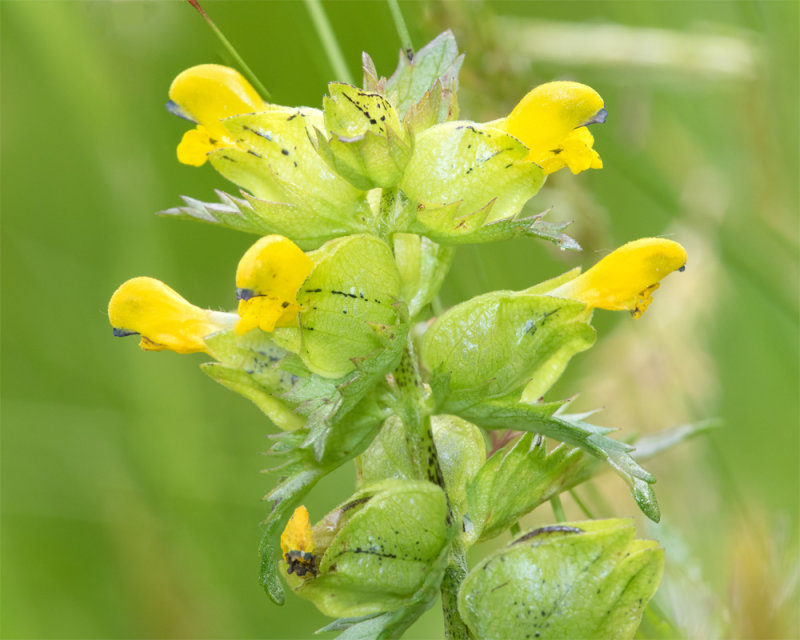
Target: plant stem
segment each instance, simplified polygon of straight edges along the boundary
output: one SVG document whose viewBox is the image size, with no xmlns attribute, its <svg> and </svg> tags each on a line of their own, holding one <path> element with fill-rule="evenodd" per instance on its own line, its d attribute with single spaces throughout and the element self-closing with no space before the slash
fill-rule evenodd
<svg viewBox="0 0 800 640">
<path fill-rule="evenodd" d="M 414 53 L 412 41 L 401 11 L 398 0 L 387 0 L 388 5 L 403 49 L 406 53 L 407 57 L 411 59 Z"/>
<path fill-rule="evenodd" d="M 460 526 L 453 522 L 454 516 L 451 503 L 448 496 L 433 437 L 431 426 L 431 402 L 421 377 L 412 339 L 409 335 L 408 343 L 400 362 L 393 375 L 397 387 L 399 403 L 398 412 L 401 416 L 405 428 L 406 442 L 409 457 L 416 466 L 418 476 L 440 486 L 445 493 L 448 510 L 448 523 L 452 526 Z M 447 567 L 440 587 L 445 628 L 445 636 L 447 640 L 468 640 L 470 635 L 457 610 L 457 596 L 461 583 L 466 575 L 466 563 L 464 550 L 456 537 L 450 549 L 450 561 Z"/>
<path fill-rule="evenodd" d="M 271 95 L 255 74 L 245 62 L 238 52 L 210 17 L 200 5 L 198 0 L 187 0 L 198 12 L 205 20 L 233 60 L 235 64 L 239 66 L 247 78 L 256 89 L 263 99 L 270 99 Z"/>
<path fill-rule="evenodd" d="M 404 423 L 408 453 L 412 463 L 416 465 L 418 477 L 425 479 L 445 489 L 445 485 L 432 435 L 428 394 L 425 389 L 420 375 L 412 339 L 409 335 L 408 343 L 400 362 L 393 375 L 400 394 L 402 419 Z"/>
<path fill-rule="evenodd" d="M 469 631 L 460 616 L 457 606 L 457 597 L 461 584 L 467 574 L 465 550 L 456 539 L 451 548 L 450 563 L 446 569 L 441 586 L 441 594 L 445 635 L 446 640 L 467 640 L 471 637 Z"/>
<path fill-rule="evenodd" d="M 559 523 L 566 521 L 566 516 L 559 496 L 555 494 L 550 500 L 556 521 Z"/>
<path fill-rule="evenodd" d="M 571 489 L 570 488 L 569 493 L 573 499 L 586 516 L 591 519 L 595 519 L 595 517 L 586 505 L 581 499 L 578 495 L 575 490 Z"/>
<path fill-rule="evenodd" d="M 304 0 L 305 4 L 330 63 L 335 76 L 340 80 L 349 84 L 354 84 L 340 47 L 320 0 Z"/>
</svg>

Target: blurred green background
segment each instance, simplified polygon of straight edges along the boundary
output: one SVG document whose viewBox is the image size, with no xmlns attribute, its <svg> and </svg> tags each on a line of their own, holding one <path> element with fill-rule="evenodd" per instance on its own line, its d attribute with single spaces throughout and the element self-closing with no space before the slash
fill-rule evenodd
<svg viewBox="0 0 800 640">
<path fill-rule="evenodd" d="M 253 405 L 211 382 L 196 367 L 204 357 L 140 352 L 133 340 L 113 340 L 105 313 L 107 299 L 121 282 L 138 274 L 161 278 L 199 306 L 232 308 L 234 267 L 253 237 L 151 215 L 189 195 L 209 201 L 215 188 L 232 188 L 208 166 L 199 169 L 178 165 L 174 150 L 187 124 L 163 110 L 170 81 L 183 68 L 203 62 L 224 62 L 218 44 L 200 17 L 184 2 L 2 0 L 2 565 L 0 632 L 3 638 L 302 638 L 326 622 L 308 603 L 291 598 L 283 609 L 272 605 L 256 583 L 258 528 L 268 509 L 259 500 L 274 480 L 258 473 L 270 426 Z M 463 117 L 483 121 L 503 116 L 535 84 L 560 77 L 592 84 L 604 97 L 611 117 L 593 132 L 606 168 L 576 176 L 556 174 L 531 205 L 567 221 L 585 252 L 566 254 L 532 240 L 461 250 L 441 297 L 446 305 L 494 288 L 523 288 L 578 264 L 585 266 L 621 243 L 640 236 L 667 235 L 688 246 L 688 270 L 667 280 L 647 315 L 634 323 L 628 315 L 598 312 L 599 345 L 576 360 L 552 397 L 582 393 L 577 408 L 604 407 L 596 421 L 631 434 L 721 415 L 726 426 L 647 465 L 657 474 L 664 522 L 640 530 L 665 544 L 668 568 L 658 599 L 685 638 L 796 638 L 800 427 L 798 299 L 798 103 L 800 3 L 794 2 L 415 2 L 402 4 L 416 47 L 451 27 L 465 53 L 460 104 Z M 204 5 L 280 104 L 319 106 L 332 72 L 303 2 L 206 1 Z M 385 76 L 395 68 L 399 45 L 387 5 L 376 0 L 324 3 L 352 74 L 359 78 L 360 52 L 368 50 Z M 586 494 L 600 516 L 635 515 L 635 506 L 614 477 Z M 316 519 L 352 491 L 353 471 L 346 467 L 312 493 L 307 505 Z M 412 639 L 441 636 L 440 613 L 433 609 L 408 633 Z M 568 499 L 567 515 L 581 517 Z"/>
</svg>

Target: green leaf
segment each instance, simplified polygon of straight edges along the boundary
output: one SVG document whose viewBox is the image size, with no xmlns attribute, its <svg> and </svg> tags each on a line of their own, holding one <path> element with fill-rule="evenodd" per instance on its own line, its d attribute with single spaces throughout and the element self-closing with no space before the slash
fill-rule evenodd
<svg viewBox="0 0 800 640">
<path fill-rule="evenodd" d="M 458 414 L 486 429 L 511 429 L 541 434 L 582 449 L 593 456 L 608 463 L 627 483 L 637 504 L 646 516 L 657 523 L 660 518 L 660 513 L 654 492 L 650 486 L 656 479 L 638 464 L 631 455 L 633 447 L 625 443 L 606 437 L 613 430 L 593 425 L 583 420 L 587 415 L 552 415 L 549 406 L 518 401 L 510 397 L 486 401 L 472 406 Z"/>
<path fill-rule="evenodd" d="M 447 395 L 439 398 L 441 412 L 457 414 L 471 402 L 504 395 L 525 385 L 525 398 L 538 399 L 556 381 L 573 355 L 590 347 L 595 340 L 595 331 L 587 324 L 588 314 L 582 303 L 565 299 L 522 292 L 498 291 L 479 296 L 452 308 L 438 318 L 427 330 L 421 343 L 421 357 L 425 367 L 437 377 L 448 376 Z M 435 389 L 441 385 L 435 381 L 432 385 Z"/>
<path fill-rule="evenodd" d="M 359 616 L 397 609 L 409 605 L 426 582 L 431 568 L 448 545 L 453 527 L 448 518 L 447 502 L 442 489 L 428 482 L 391 479 L 360 490 L 347 501 L 353 506 L 340 514 L 344 521 L 318 562 L 318 575 L 314 579 L 302 581 L 296 589 L 297 594 L 312 601 L 326 615 L 346 617 Z"/>
<path fill-rule="evenodd" d="M 562 491 L 570 487 L 586 466 L 586 457 L 580 449 L 570 449 L 563 444 L 548 453 L 543 439 L 528 433 L 495 453 L 480 469 L 478 473 L 466 487 L 467 509 L 472 528 L 467 531 L 467 544 L 487 540 L 501 533 L 526 514 Z"/>
<path fill-rule="evenodd" d="M 400 52 L 398 67 L 386 83 L 386 91 L 387 95 L 402 118 L 414 104 L 419 102 L 438 80 L 443 88 L 454 96 L 457 88 L 457 78 L 463 59 L 463 54 L 459 55 L 456 41 L 452 33 L 448 29 L 422 48 L 409 60 L 404 51 Z"/>
<path fill-rule="evenodd" d="M 305 422 L 305 418 L 295 413 L 292 407 L 271 393 L 262 385 L 257 382 L 251 374 L 246 371 L 215 363 L 206 363 L 200 366 L 207 375 L 229 389 L 240 394 L 250 400 L 280 429 L 289 431 L 301 428 Z"/>
<path fill-rule="evenodd" d="M 472 233 L 482 225 L 515 217 L 527 201 L 537 193 L 544 180 L 542 170 L 533 163 L 525 161 L 528 151 L 517 139 L 493 127 L 469 122 L 458 121 L 440 124 L 420 132 L 415 139 L 415 147 L 400 185 L 417 217 L 420 229 L 429 229 L 447 237 Z M 448 207 L 445 212 L 438 211 Z"/>
<path fill-rule="evenodd" d="M 411 155 L 412 143 L 408 132 L 389 101 L 379 93 L 365 91 L 344 83 L 329 83 L 330 97 L 324 97 L 325 128 L 330 137 L 318 129 L 315 132 L 314 142 L 319 154 L 324 158 L 331 168 L 359 189 L 366 190 L 378 187 L 386 188 L 395 186 L 399 181 Z"/>
<path fill-rule="evenodd" d="M 278 234 L 289 237 L 304 250 L 316 249 L 328 240 L 350 234 L 361 232 L 369 228 L 369 218 L 365 215 L 344 221 L 338 216 L 327 218 L 319 214 L 311 215 L 309 210 L 293 204 L 263 201 L 243 191 L 243 198 L 237 198 L 221 191 L 216 190 L 220 203 L 207 203 L 186 196 L 182 197 L 187 206 L 170 208 L 157 214 L 180 219 L 193 220 L 259 235 Z"/>
<path fill-rule="evenodd" d="M 697 436 L 705 434 L 722 426 L 722 422 L 717 419 L 710 419 L 694 423 L 681 425 L 641 437 L 632 442 L 635 449 L 631 456 L 638 460 L 651 459 L 660 453 Z"/>
<path fill-rule="evenodd" d="M 290 517 L 303 498 L 323 476 L 331 470 L 315 463 L 311 457 L 307 456 L 302 463 L 297 458 L 291 463 L 297 466 L 305 465 L 305 468 L 286 478 L 263 499 L 272 505 L 271 511 L 266 520 L 259 549 L 261 560 L 259 578 L 261 585 L 276 604 L 283 604 L 285 599 L 283 586 L 279 577 L 277 559 L 280 555 L 279 537 Z"/>
<path fill-rule="evenodd" d="M 471 571 L 463 582 L 459 595 L 459 612 L 476 640 L 502 640 L 527 637 L 548 640 L 579 638 L 626 640 L 633 638 L 645 607 L 656 591 L 663 568 L 663 552 L 654 541 L 634 540 L 635 530 L 630 519 L 566 523 L 531 531 L 490 556 Z"/>
</svg>

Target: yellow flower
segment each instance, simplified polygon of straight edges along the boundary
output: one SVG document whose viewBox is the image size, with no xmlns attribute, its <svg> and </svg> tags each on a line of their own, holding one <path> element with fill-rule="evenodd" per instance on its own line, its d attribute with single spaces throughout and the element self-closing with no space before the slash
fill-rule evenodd
<svg viewBox="0 0 800 640">
<path fill-rule="evenodd" d="M 120 337 L 137 334 L 141 336 L 140 347 L 145 350 L 157 351 L 167 349 L 180 353 L 207 352 L 203 338 L 219 331 L 232 328 L 235 315 L 202 309 L 191 304 L 161 281 L 147 277 L 137 277 L 127 281 L 118 288 L 112 296 L 108 308 L 109 319 L 115 336 Z"/>
<path fill-rule="evenodd" d="M 236 276 L 239 321 L 236 326 L 236 333 L 243 334 L 257 327 L 266 332 L 271 332 L 277 327 L 290 327 L 296 325 L 300 306 L 296 301 L 297 292 L 312 270 L 314 263 L 301 249 L 285 236 L 271 235 L 260 239 L 245 253 L 239 263 Z"/>
<path fill-rule="evenodd" d="M 308 572 L 316 575 L 314 552 L 315 548 L 308 512 L 305 506 L 301 505 L 293 513 L 281 535 L 280 542 L 285 561 L 288 565 L 287 573 L 295 572 L 298 576 L 303 577 Z"/>
<path fill-rule="evenodd" d="M 559 81 L 543 84 L 533 89 L 521 100 L 507 117 L 495 125 L 515 137 L 528 147 L 529 153 L 526 159 L 539 165 L 547 175 L 568 165 L 574 174 L 590 168 L 602 168 L 602 160 L 592 147 L 594 140 L 585 125 L 604 122 L 606 115 L 600 95 L 592 88 L 576 82 Z"/>
<path fill-rule="evenodd" d="M 572 299 L 584 302 L 588 307 L 612 310 L 630 310 L 634 318 L 640 317 L 650 304 L 653 292 L 659 287 L 660 280 L 676 270 L 683 270 L 687 259 L 686 251 L 679 243 L 661 238 L 644 238 L 625 244 L 601 260 L 586 272 L 548 292 L 547 295 Z"/>
<path fill-rule="evenodd" d="M 198 124 L 196 128 L 186 132 L 177 149 L 178 159 L 182 163 L 199 167 L 204 163 L 209 152 L 215 149 L 235 146 L 221 120 L 234 115 L 263 111 L 268 106 L 243 76 L 234 69 L 220 65 L 207 64 L 191 67 L 177 76 L 170 87 L 168 109 Z"/>
</svg>

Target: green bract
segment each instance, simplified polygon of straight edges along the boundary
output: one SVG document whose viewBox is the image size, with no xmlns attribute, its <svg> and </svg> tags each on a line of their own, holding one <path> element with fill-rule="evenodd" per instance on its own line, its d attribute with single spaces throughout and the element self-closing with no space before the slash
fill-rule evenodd
<svg viewBox="0 0 800 640">
<path fill-rule="evenodd" d="M 317 578 L 300 583 L 296 590 L 298 594 L 313 601 L 322 612 L 333 616 L 358 616 L 396 609 L 409 602 L 423 585 L 431 565 L 436 561 L 448 542 L 450 525 L 444 491 L 428 482 L 387 480 L 360 490 L 334 512 L 323 525 L 330 528 L 333 521 L 335 533 L 320 554 Z"/>
<path fill-rule="evenodd" d="M 633 638 L 645 607 L 657 588 L 663 566 L 663 552 L 654 541 L 634 539 L 635 531 L 631 520 L 620 519 L 565 523 L 532 531 L 519 537 L 507 547 L 496 552 L 473 569 L 463 582 L 458 598 L 460 614 L 477 640 L 505 640 L 512 638 L 625 640 Z"/>
<path fill-rule="evenodd" d="M 589 324 L 585 305 L 579 302 L 524 292 L 499 291 L 482 295 L 454 307 L 438 318 L 425 334 L 421 349 L 422 362 L 436 376 L 447 380 L 447 393 L 441 399 L 442 411 L 457 411 L 480 400 L 507 395 L 524 387 L 523 398 L 535 400 L 545 393 L 558 378 L 573 355 L 592 346 L 595 338 L 595 331 Z"/>
<path fill-rule="evenodd" d="M 360 189 L 367 190 L 378 187 L 393 187 L 398 183 L 411 155 L 412 143 L 409 134 L 389 101 L 379 93 L 367 92 L 343 83 L 330 83 L 329 88 L 330 96 L 324 99 L 325 125 L 330 137 L 317 129 L 316 134 L 317 149 L 334 170 Z"/>
<path fill-rule="evenodd" d="M 455 416 L 439 415 L 432 417 L 432 432 L 448 495 L 455 506 L 461 506 L 466 498 L 466 487 L 486 459 L 486 451 L 483 436 L 476 426 Z M 405 440 L 405 431 L 399 419 L 393 417 L 386 422 L 370 446 L 357 460 L 360 484 L 367 485 L 388 478 L 414 478 L 415 466 L 410 459 Z"/>
</svg>

